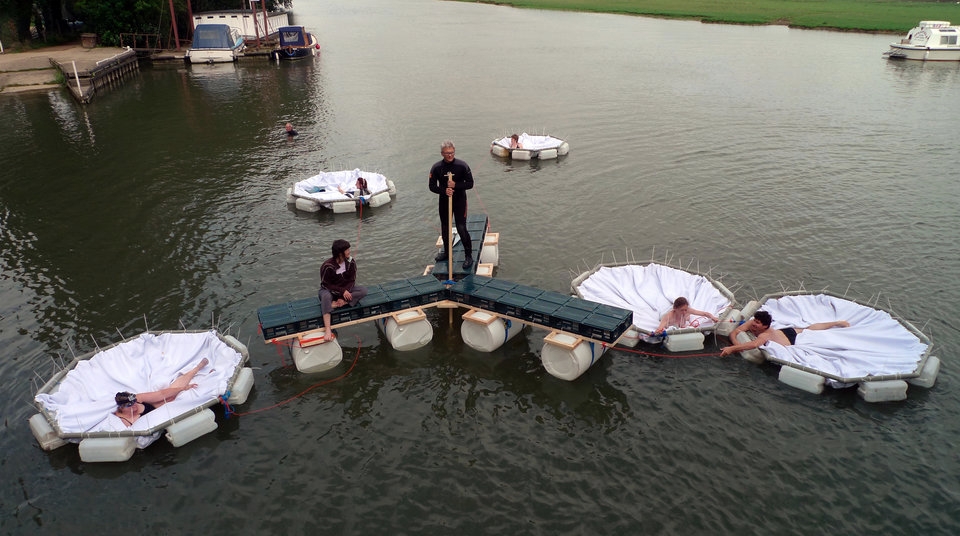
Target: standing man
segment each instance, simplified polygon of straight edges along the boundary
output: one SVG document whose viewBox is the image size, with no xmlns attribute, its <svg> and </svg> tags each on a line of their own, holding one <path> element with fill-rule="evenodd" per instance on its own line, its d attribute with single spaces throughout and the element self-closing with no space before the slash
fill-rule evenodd
<svg viewBox="0 0 960 536">
<path fill-rule="evenodd" d="M 338 239 L 333 242 L 331 250 L 332 257 L 323 262 L 320 269 L 320 289 L 318 293 L 321 304 L 324 327 L 324 341 L 331 341 L 334 337 L 331 327 L 331 313 L 332 309 L 346 305 L 355 306 L 368 292 L 366 287 L 356 285 L 357 265 L 351 254 L 350 245 L 346 240 Z"/>
<path fill-rule="evenodd" d="M 455 158 L 455 147 L 452 141 L 446 140 L 441 145 L 441 151 L 442 159 L 431 167 L 429 178 L 429 190 L 438 195 L 439 203 L 439 210 L 442 232 L 443 250 L 434 258 L 438 262 L 448 258 L 448 253 L 453 245 L 448 243 L 450 223 L 448 216 L 448 204 L 452 198 L 452 210 L 460 240 L 464 247 L 466 257 L 461 267 L 465 270 L 470 268 L 474 261 L 472 254 L 472 242 L 466 226 L 467 206 L 467 198 L 466 191 L 473 188 L 474 181 L 470 167 L 463 161 Z"/>
</svg>

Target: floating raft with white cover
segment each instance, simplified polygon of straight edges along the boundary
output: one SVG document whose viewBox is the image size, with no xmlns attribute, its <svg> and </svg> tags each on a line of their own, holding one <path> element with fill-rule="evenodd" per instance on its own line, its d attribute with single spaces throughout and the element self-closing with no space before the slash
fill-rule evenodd
<svg viewBox="0 0 960 536">
<path fill-rule="evenodd" d="M 81 458 L 85 461 L 123 461 L 130 458 L 136 448 L 144 448 L 159 438 L 162 430 L 174 446 L 180 446 L 217 428 L 213 413 L 209 408 L 225 396 L 230 404 L 244 404 L 253 384 L 252 369 L 242 366 L 249 358 L 246 347 L 233 337 L 211 331 L 145 332 L 138 336 L 80 356 L 46 382 L 34 397 L 39 413 L 30 419 L 31 431 L 44 450 L 52 450 L 70 442 L 79 442 Z M 193 377 L 196 387 L 183 391 L 174 399 L 143 415 L 128 427 L 114 412 L 116 408 L 115 395 L 119 392 L 150 392 L 165 388 L 180 374 L 192 368 L 204 358 L 210 362 Z"/>
<path fill-rule="evenodd" d="M 821 393 L 825 385 L 839 388 L 858 385 L 858 393 L 868 402 L 904 400 L 909 385 L 928 388 L 933 386 L 939 371 L 939 359 L 931 354 L 932 344 L 928 337 L 907 321 L 879 308 L 825 292 L 794 291 L 766 295 L 744 307 L 743 315 L 750 318 L 757 309 L 771 313 L 774 330 L 786 327 L 803 328 L 815 323 L 847 320 L 851 326 L 819 330 L 805 329 L 797 335 L 795 344 L 786 347 L 771 341 L 758 349 L 740 353 L 746 359 L 756 362 L 767 360 L 781 365 L 780 380 L 790 385 L 814 393 Z M 741 332 L 739 341 L 746 342 L 753 337 Z"/>
<path fill-rule="evenodd" d="M 704 333 L 716 330 L 722 335 L 729 334 L 740 318 L 733 294 L 720 282 L 702 274 L 651 262 L 644 264 L 640 263 L 600 264 L 574 279 L 571 286 L 573 292 L 581 298 L 630 310 L 633 314 L 631 330 L 620 343 L 628 346 L 635 346 L 640 339 L 650 343 L 663 343 L 669 351 L 687 351 L 703 349 Z M 712 313 L 719 318 L 719 325 L 707 317 L 692 317 L 685 326 L 668 326 L 666 337 L 655 333 L 664 314 L 672 309 L 674 300 L 679 297 L 686 297 L 691 308 Z"/>
<path fill-rule="evenodd" d="M 316 212 L 323 208 L 332 210 L 336 213 L 355 212 L 360 203 L 372 207 L 377 207 L 388 204 L 396 194 L 396 188 L 393 182 L 381 174 L 356 169 L 320 173 L 295 183 L 293 187 L 287 189 L 286 200 L 288 204 L 293 204 L 299 210 L 307 212 Z M 355 184 L 360 177 L 366 180 L 368 193 L 359 192 Z"/>
<path fill-rule="evenodd" d="M 537 157 L 542 160 L 558 158 L 569 153 L 569 144 L 561 139 L 546 135 L 532 135 L 524 133 L 518 136 L 519 147 L 511 147 L 512 137 L 510 136 L 493 140 L 491 144 L 491 152 L 497 157 L 510 157 L 516 160 L 530 160 Z"/>
</svg>

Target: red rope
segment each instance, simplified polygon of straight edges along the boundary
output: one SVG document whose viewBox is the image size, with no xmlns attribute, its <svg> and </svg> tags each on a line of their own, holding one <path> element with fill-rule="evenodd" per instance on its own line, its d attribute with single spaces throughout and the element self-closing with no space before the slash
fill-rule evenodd
<svg viewBox="0 0 960 536">
<path fill-rule="evenodd" d="M 359 337 L 357 337 L 358 345 L 354 359 L 347 371 L 335 378 L 325 380 L 312 385 L 295 395 L 287 399 L 267 407 L 257 409 L 245 412 L 231 412 L 232 415 L 243 416 L 255 414 L 282 406 L 304 395 L 314 389 L 341 380 L 350 374 L 357 363 L 361 347 L 361 342 Z M 221 402 L 230 410 L 231 408 L 221 398 Z"/>
<path fill-rule="evenodd" d="M 684 355 L 658 353 L 641 350 L 619 347 L 613 347 L 612 349 L 625 352 L 654 357 L 658 357 L 676 359 L 680 359 L 698 357 L 720 357 L 720 352 L 710 353 L 682 354 Z"/>
</svg>

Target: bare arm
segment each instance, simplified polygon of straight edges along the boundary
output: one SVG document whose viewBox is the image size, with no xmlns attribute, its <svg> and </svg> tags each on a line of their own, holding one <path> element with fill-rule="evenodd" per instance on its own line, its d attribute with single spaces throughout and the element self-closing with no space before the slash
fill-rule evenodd
<svg viewBox="0 0 960 536">
<path fill-rule="evenodd" d="M 688 308 L 688 313 L 689 313 L 695 316 L 701 316 L 709 318 L 715 322 L 719 321 L 717 317 L 711 313 L 704 311 L 697 310 L 692 308 Z"/>
<path fill-rule="evenodd" d="M 754 340 L 745 343 L 735 344 L 723 348 L 720 355 L 725 356 L 734 353 L 758 348 L 767 342 L 769 336 L 765 334 L 762 334 Z M 734 337 L 733 332 L 730 337 Z"/>
</svg>

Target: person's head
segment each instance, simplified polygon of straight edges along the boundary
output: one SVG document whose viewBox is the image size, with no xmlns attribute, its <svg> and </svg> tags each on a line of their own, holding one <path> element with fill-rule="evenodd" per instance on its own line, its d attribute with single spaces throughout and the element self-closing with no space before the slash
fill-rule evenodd
<svg viewBox="0 0 960 536">
<path fill-rule="evenodd" d="M 366 179 L 362 177 L 359 177 L 356 182 L 356 188 L 362 192 L 368 190 L 368 184 Z"/>
<path fill-rule="evenodd" d="M 455 157 L 455 147 L 453 141 L 447 140 L 441 143 L 441 154 L 445 162 L 452 162 Z"/>
<path fill-rule="evenodd" d="M 769 312 L 760 310 L 754 313 L 750 327 L 748 328 L 755 336 L 769 329 L 772 322 L 772 316 Z"/>
<path fill-rule="evenodd" d="M 293 126 L 292 124 L 288 122 L 285 126 L 285 130 L 288 134 L 289 133 L 293 131 Z"/>
<path fill-rule="evenodd" d="M 333 242 L 331 250 L 333 258 L 339 260 L 343 260 L 348 257 L 348 253 L 351 247 L 349 242 L 342 239 L 338 239 Z"/>
<path fill-rule="evenodd" d="M 678 311 L 685 312 L 689 305 L 688 300 L 684 297 L 677 297 L 673 303 L 673 309 Z"/>
<path fill-rule="evenodd" d="M 135 405 L 137 402 L 136 394 L 124 391 L 126 392 L 118 392 L 115 396 L 115 401 L 117 405 L 119 410 L 125 409 Z"/>
<path fill-rule="evenodd" d="M 517 142 L 519 138 L 518 134 L 514 133 L 513 135 L 512 133 L 511 139 L 515 142 Z"/>
</svg>

